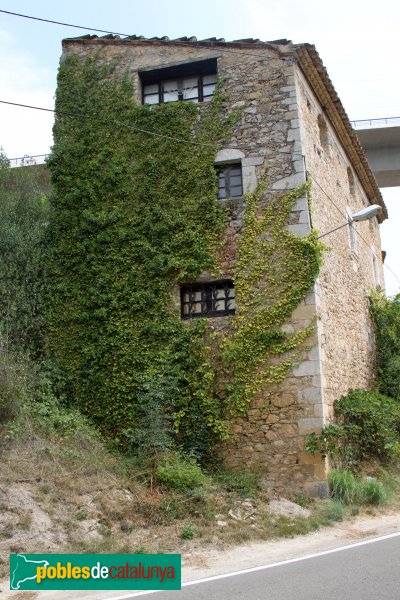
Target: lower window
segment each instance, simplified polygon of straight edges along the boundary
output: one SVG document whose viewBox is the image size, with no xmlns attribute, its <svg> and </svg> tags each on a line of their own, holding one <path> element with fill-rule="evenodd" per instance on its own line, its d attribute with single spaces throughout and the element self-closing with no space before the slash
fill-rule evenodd
<svg viewBox="0 0 400 600">
<path fill-rule="evenodd" d="M 181 291 L 181 314 L 182 318 L 187 319 L 197 317 L 212 317 L 232 315 L 235 314 L 235 292 L 233 282 L 229 280 L 220 282 L 201 284 L 197 284 L 182 286 Z"/>
</svg>

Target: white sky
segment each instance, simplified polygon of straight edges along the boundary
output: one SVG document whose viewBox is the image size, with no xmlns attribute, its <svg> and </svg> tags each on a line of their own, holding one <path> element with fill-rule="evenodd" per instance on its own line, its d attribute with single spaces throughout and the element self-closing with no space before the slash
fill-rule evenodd
<svg viewBox="0 0 400 600">
<path fill-rule="evenodd" d="M 117 0 L 71 0 L 59 3 L 48 0 L 0 0 L 0 9 L 80 25 L 148 37 L 166 35 L 172 37 L 196 35 L 199 39 L 213 36 L 231 39 L 254 37 L 265 41 L 282 38 L 315 44 L 351 120 L 387 117 L 400 117 L 399 25 L 400 21 L 400 2 L 396 0 L 338 0 L 334 3 L 312 0 L 200 0 L 196 3 L 185 0 Z M 38 22 L 0 13 L 0 99 L 46 107 L 53 107 L 57 71 L 62 39 L 87 33 L 75 29 Z M 52 115 L 37 111 L 0 105 L 0 143 L 9 158 L 47 153 L 51 145 Z M 400 280 L 400 246 L 397 229 L 400 224 L 400 188 L 385 188 L 382 192 L 389 211 L 389 219 L 381 226 L 382 246 L 387 252 L 387 263 Z M 385 275 L 387 293 L 391 295 L 399 291 L 400 283 L 386 268 Z"/>
</svg>

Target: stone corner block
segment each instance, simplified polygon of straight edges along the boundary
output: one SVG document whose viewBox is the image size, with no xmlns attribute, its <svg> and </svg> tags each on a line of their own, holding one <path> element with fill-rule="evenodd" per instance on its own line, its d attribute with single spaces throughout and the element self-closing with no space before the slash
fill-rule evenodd
<svg viewBox="0 0 400 600">
<path fill-rule="evenodd" d="M 305 223 L 301 223 L 290 225 L 287 226 L 288 231 L 297 235 L 300 237 L 306 237 L 310 232 L 310 226 L 308 221 Z"/>
<path fill-rule="evenodd" d="M 316 432 L 320 431 L 324 425 L 324 420 L 321 418 L 304 418 L 298 420 L 298 431 L 299 435 L 307 435 Z"/>
</svg>

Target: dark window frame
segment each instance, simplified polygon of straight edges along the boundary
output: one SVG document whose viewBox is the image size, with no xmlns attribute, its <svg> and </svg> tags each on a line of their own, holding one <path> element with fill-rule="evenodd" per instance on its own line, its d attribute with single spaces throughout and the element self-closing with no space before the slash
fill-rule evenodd
<svg viewBox="0 0 400 600">
<path fill-rule="evenodd" d="M 241 161 L 229 164 L 222 164 L 217 166 L 218 178 L 218 194 L 217 192 L 218 199 L 222 200 L 230 198 L 238 198 L 243 196 L 243 174 Z M 240 176 L 240 184 L 232 185 L 232 178 L 236 176 L 238 171 Z M 224 195 L 221 195 L 221 190 L 224 190 Z"/>
<path fill-rule="evenodd" d="M 235 300 L 234 285 L 232 280 L 225 280 L 216 282 L 188 284 L 181 286 L 180 294 L 181 304 L 181 318 L 187 320 L 193 318 L 207 318 L 227 316 L 231 316 L 235 314 L 235 308 L 229 308 L 229 301 Z M 201 304 L 201 312 L 192 312 L 193 304 Z M 224 310 L 216 310 L 215 305 L 222 300 L 224 303 Z M 225 296 L 217 298 L 216 291 L 223 288 Z M 200 292 L 200 299 L 194 298 L 194 294 Z M 188 300 L 185 300 L 185 295 L 188 295 Z M 188 307 L 188 311 L 185 313 L 185 307 Z"/>
<path fill-rule="evenodd" d="M 179 86 L 182 84 L 183 80 L 192 77 L 197 77 L 197 87 L 198 93 L 197 97 L 184 99 L 183 96 L 183 90 L 178 91 L 178 100 L 167 100 L 167 102 L 178 101 L 189 101 L 206 102 L 205 98 L 211 99 L 215 93 L 204 95 L 204 87 L 215 84 L 204 84 L 204 77 L 211 75 L 217 76 L 217 58 L 209 59 L 161 68 L 142 71 L 140 75 L 142 86 L 142 104 L 146 104 L 145 101 L 146 96 L 154 95 L 158 93 L 158 103 L 154 103 L 154 105 L 165 103 L 163 85 L 169 81 L 177 81 Z M 158 92 L 154 92 L 145 94 L 145 87 L 149 85 L 158 85 Z"/>
</svg>

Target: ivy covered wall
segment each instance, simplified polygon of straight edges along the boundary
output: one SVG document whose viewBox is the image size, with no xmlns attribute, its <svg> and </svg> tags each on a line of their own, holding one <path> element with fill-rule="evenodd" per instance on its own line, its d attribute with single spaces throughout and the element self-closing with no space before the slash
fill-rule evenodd
<svg viewBox="0 0 400 600">
<path fill-rule="evenodd" d="M 224 318 L 228 326 L 216 326 L 210 318 L 182 321 L 174 299 L 177 284 L 195 281 L 205 272 L 220 279 L 222 258 L 225 254 L 230 206 L 223 206 L 216 200 L 217 182 L 214 161 L 218 150 L 237 134 L 235 110 L 227 119 L 226 104 L 218 93 L 208 105 L 199 109 L 195 104 L 179 102 L 157 106 L 141 106 L 134 102 L 129 77 L 115 76 L 113 64 L 70 56 L 61 63 L 58 83 L 54 149 L 49 163 L 55 192 L 51 212 L 48 242 L 50 290 L 47 303 L 51 353 L 68 375 L 69 398 L 94 419 L 104 431 L 129 451 L 159 451 L 175 445 L 200 457 L 209 458 L 216 443 L 228 437 L 234 418 L 245 415 L 253 396 L 261 387 L 282 381 L 295 360 L 300 358 L 299 349 L 312 329 L 312 325 L 291 333 L 283 330 L 284 323 L 312 285 L 318 273 L 321 249 L 313 234 L 301 238 L 286 228 L 293 205 L 309 193 L 308 183 L 288 192 L 270 194 L 262 182 L 254 193 L 245 197 L 244 218 L 231 267 L 236 290 L 237 316 Z"/>
</svg>

